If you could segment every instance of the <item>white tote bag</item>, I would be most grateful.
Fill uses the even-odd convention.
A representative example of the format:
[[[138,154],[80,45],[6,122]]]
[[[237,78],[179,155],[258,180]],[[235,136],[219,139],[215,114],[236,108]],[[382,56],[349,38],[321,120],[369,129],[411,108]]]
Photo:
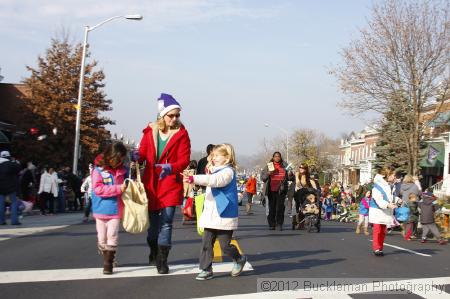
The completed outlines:
[[[127,187],[125,191],[122,195],[122,198],[124,205],[122,224],[124,228],[127,232],[135,234],[144,232],[149,228],[148,202],[144,186],[141,180],[139,168],[139,164],[136,162],[136,181],[127,178],[128,183]],[[130,170],[130,176],[131,174],[131,168]]]

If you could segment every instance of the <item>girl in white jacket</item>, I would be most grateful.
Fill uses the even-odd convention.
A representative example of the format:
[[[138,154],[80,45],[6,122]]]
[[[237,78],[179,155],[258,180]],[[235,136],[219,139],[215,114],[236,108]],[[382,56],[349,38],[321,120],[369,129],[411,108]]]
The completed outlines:
[[[54,168],[49,167],[47,173],[47,168],[44,169],[44,173],[41,176],[40,181],[40,185],[38,193],[40,198],[40,209],[42,214],[45,215],[46,213],[45,209],[48,202],[49,215],[54,215],[54,200],[58,195],[58,185],[57,178],[54,174]]]
[[[232,146],[228,144],[216,145],[213,150],[212,157],[213,166],[211,174],[204,175],[184,176],[184,181],[194,185],[206,186],[205,198],[203,210],[199,220],[198,226],[204,228],[199,267],[201,271],[196,278],[198,280],[207,280],[213,278],[212,264],[214,243],[217,238],[223,252],[232,258],[234,262],[233,268],[231,272],[232,277],[238,276],[242,271],[246,262],[246,257],[241,255],[236,247],[231,242],[233,231],[237,229],[238,225],[238,200],[236,178],[236,166],[234,150]]]
[[[373,251],[376,256],[383,256],[383,245],[388,225],[392,224],[393,220],[393,212],[396,207],[397,209],[397,204],[401,203],[401,198],[394,198],[393,191],[390,185],[395,181],[395,169],[392,167],[388,167],[384,166],[374,178],[374,186],[372,192],[372,200],[370,201],[369,212],[369,222],[373,224]]]

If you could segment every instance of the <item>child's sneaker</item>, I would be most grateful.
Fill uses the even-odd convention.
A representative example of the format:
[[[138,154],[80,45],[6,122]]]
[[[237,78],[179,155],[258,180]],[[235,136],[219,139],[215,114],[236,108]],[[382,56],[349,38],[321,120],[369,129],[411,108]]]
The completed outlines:
[[[422,243],[426,243],[427,240],[425,239],[421,239],[420,243],[421,242]]]
[[[235,277],[240,275],[240,274],[243,270],[244,266],[247,261],[247,260],[246,256],[241,256],[241,259],[235,262],[234,263],[233,268],[231,272],[231,276]]]
[[[213,272],[211,271],[203,270],[197,275],[196,280],[202,280],[200,281],[212,279],[213,277]]]

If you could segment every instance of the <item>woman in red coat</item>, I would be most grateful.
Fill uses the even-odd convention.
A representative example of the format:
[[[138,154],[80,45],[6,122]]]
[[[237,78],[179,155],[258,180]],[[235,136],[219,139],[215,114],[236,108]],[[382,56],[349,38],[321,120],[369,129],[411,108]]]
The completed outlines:
[[[146,161],[146,166],[144,171],[143,180],[149,202],[150,227],[148,231],[147,242],[150,248],[149,264],[157,266],[158,274],[168,274],[167,258],[171,247],[172,227],[174,214],[177,206],[181,205],[183,197],[183,183],[181,173],[188,166],[190,159],[190,139],[187,131],[180,121],[181,106],[170,94],[162,94],[158,101],[158,108],[159,112],[157,121],[148,125],[144,130],[139,149],[139,162]]]

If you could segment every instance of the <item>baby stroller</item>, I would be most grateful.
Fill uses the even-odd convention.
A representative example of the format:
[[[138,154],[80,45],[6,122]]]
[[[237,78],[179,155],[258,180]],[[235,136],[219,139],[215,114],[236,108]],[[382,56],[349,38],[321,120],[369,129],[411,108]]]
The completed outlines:
[[[298,213],[293,217],[292,229],[305,229],[309,232],[311,232],[315,226],[317,232],[320,232],[320,206],[317,200],[315,193],[307,193],[305,202],[300,209],[299,207]]]
[[[303,206],[302,208],[302,212],[305,216],[304,220],[305,224],[305,228],[308,232],[308,233],[312,231],[314,226],[316,228],[317,232],[320,232],[320,206],[317,200],[316,199],[314,194],[311,194],[307,196],[307,200]]]
[[[309,233],[313,231],[314,229],[318,232],[320,232],[320,224],[318,215],[313,213],[308,213],[303,215],[305,215],[304,222],[306,223],[304,224],[305,228],[305,230]]]

